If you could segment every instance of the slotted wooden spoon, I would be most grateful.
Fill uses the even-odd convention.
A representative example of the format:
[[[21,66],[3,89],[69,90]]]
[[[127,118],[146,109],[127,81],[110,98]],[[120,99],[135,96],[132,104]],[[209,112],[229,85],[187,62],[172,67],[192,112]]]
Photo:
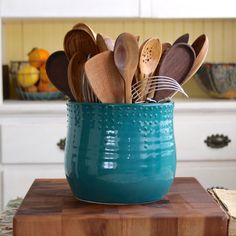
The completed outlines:
[[[196,57],[193,48],[189,45],[185,43],[180,43],[173,45],[166,53],[163,57],[160,63],[157,73],[158,76],[166,76],[170,77],[174,79],[180,84],[182,83],[191,69],[194,63]],[[174,92],[170,90],[165,90],[163,91],[157,91],[155,94],[154,99],[157,101],[164,99],[171,96]]]
[[[143,81],[143,83],[141,87],[141,91],[145,91],[143,90],[146,86],[145,78],[152,76],[155,71],[158,64],[160,60],[162,53],[162,45],[159,39],[157,38],[151,38],[147,40],[141,48],[139,59],[139,63],[140,75],[139,80]],[[143,97],[143,101],[144,100],[147,98]],[[152,95],[153,94],[149,95],[152,96]]]
[[[89,83],[93,91],[99,100],[103,103],[124,103],[124,81],[117,68],[114,61],[113,52],[111,51],[106,51],[101,53],[100,53],[88,60],[85,64],[85,72]]]
[[[47,60],[46,65],[46,71],[48,76],[50,80],[58,90],[59,90],[67,96],[72,100],[75,100],[73,95],[70,89],[68,82],[67,72],[68,66],[68,60],[64,52],[65,51],[57,51],[53,53],[52,53]]]
[[[114,48],[114,60],[115,64],[119,71],[125,83],[125,102],[128,103],[132,103],[132,98],[131,89],[132,83],[138,63],[139,59],[139,49],[136,37],[129,33],[122,33],[117,37]]]

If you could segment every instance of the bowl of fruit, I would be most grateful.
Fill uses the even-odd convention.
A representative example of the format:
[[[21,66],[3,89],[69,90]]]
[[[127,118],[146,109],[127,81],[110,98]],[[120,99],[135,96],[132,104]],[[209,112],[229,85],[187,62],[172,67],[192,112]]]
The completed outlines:
[[[28,100],[52,100],[63,99],[64,95],[52,84],[47,75],[45,67],[47,60],[49,56],[49,52],[47,50],[35,48],[29,52],[28,56],[28,60],[24,61],[11,61],[10,71],[12,78],[16,83],[16,90],[21,99]]]

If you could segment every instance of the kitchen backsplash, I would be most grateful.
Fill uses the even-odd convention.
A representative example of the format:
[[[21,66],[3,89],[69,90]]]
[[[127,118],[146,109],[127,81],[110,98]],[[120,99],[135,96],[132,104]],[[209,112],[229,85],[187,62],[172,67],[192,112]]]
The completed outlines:
[[[73,19],[57,20],[21,20],[9,20],[3,23],[3,63],[6,64],[13,60],[23,60],[27,59],[27,53],[34,47],[44,48],[52,52],[63,48],[63,39],[66,32],[77,22],[84,22],[91,26],[95,31],[104,33],[115,38],[119,34],[122,32],[129,32],[140,36],[141,43],[143,40],[153,36],[157,36],[164,42],[172,42],[180,35],[187,32],[190,34],[190,40],[191,42],[200,34],[204,33],[208,35],[210,44],[208,55],[205,61],[212,62],[236,62],[236,20],[229,19],[225,20],[158,20],[160,19],[148,20],[141,19],[133,20],[117,20],[102,19],[96,20]],[[190,97],[208,97],[199,87],[195,80],[193,80],[185,86],[186,92],[191,91]]]

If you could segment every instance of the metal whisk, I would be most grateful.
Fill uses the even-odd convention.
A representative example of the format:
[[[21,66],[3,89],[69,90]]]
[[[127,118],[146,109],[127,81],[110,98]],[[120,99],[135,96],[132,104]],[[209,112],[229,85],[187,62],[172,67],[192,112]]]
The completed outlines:
[[[157,91],[166,90],[172,90],[178,92],[182,92],[180,93],[184,94],[187,98],[188,96],[179,83],[174,79],[170,77],[166,76],[153,76],[145,79],[141,81],[141,80],[132,85],[132,99],[134,103],[141,102],[145,102],[146,99],[149,94],[153,94]],[[142,85],[145,84],[145,87]]]

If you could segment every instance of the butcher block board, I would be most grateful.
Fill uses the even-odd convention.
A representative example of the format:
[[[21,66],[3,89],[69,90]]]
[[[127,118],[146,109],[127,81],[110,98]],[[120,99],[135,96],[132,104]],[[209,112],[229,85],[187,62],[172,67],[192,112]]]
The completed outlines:
[[[168,194],[163,200],[147,204],[133,205],[102,205],[82,202],[74,198],[65,179],[36,179],[27,194],[16,214],[13,221],[14,229],[14,236],[160,236],[227,236],[227,230],[228,216],[217,204],[213,199],[203,188],[195,178],[176,178]]]

